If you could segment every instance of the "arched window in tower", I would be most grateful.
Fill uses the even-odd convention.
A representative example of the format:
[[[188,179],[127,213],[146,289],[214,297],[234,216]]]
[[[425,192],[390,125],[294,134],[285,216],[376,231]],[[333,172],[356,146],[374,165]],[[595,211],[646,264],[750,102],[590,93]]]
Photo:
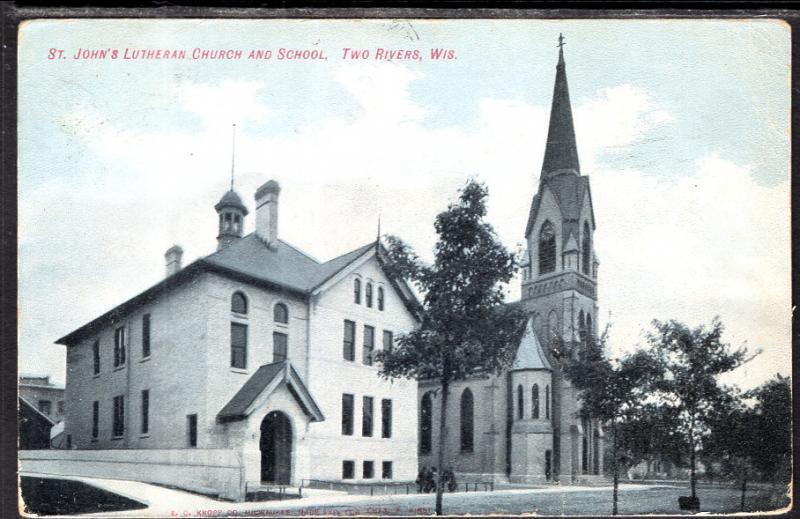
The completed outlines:
[[[278,303],[274,306],[273,313],[274,322],[284,324],[288,324],[288,309],[286,305],[282,303]]]
[[[551,391],[549,385],[546,385],[545,390],[545,419],[550,419],[550,395]]]
[[[385,297],[384,288],[380,286],[379,286],[377,290],[377,302],[379,312],[384,310],[385,301]]]
[[[583,226],[582,249],[582,272],[587,275],[590,275],[592,267],[591,238],[589,224],[585,221]]]
[[[552,344],[553,340],[560,337],[561,335],[559,332],[559,323],[557,314],[555,310],[551,310],[548,316],[547,330],[547,334],[545,337],[547,344]]]
[[[594,332],[591,314],[587,313],[586,320],[586,325],[587,333],[589,337],[593,337],[594,336]]]
[[[538,254],[539,258],[539,274],[549,273],[554,271],[556,266],[556,240],[554,228],[549,220],[542,225],[539,236]]]
[[[354,293],[354,303],[357,304],[361,304],[361,281],[359,278],[355,278],[354,281],[353,289]]]
[[[371,282],[367,282],[366,286],[365,295],[366,305],[369,309],[370,308],[372,307],[373,299],[373,286]]]
[[[473,452],[474,438],[474,402],[472,393],[470,389],[466,388],[462,394],[460,404],[460,445],[462,453],[469,453]]]
[[[524,391],[522,385],[518,385],[517,392],[517,418],[520,420],[524,418]]]
[[[224,216],[224,221],[223,230],[227,230],[231,229],[232,223],[232,214],[230,213],[225,213]]]
[[[231,312],[242,314],[247,314],[247,300],[245,295],[241,292],[237,291],[232,295],[231,300]]]
[[[583,311],[580,309],[578,320],[578,325],[579,337],[581,341],[584,341],[586,336],[586,325]]]
[[[432,441],[432,431],[433,427],[432,420],[433,415],[432,400],[430,391],[423,396],[420,408],[420,454],[426,455],[431,453]]]
[[[532,320],[532,326],[534,333],[538,335],[536,336],[541,336],[541,318],[539,314],[538,313],[534,313]]]
[[[540,416],[540,410],[539,387],[537,383],[532,386],[532,394],[531,392],[532,400],[532,418],[537,420]]]
[[[238,233],[239,232],[241,231],[241,216],[237,214],[235,215],[234,216],[234,231]]]

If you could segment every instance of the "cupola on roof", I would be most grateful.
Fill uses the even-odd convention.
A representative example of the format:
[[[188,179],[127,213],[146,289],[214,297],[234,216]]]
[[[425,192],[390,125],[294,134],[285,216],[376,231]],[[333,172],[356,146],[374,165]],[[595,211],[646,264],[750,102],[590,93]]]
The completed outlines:
[[[243,203],[241,198],[235,191],[231,189],[224,194],[220,200],[214,207],[219,212],[222,208],[226,208],[226,207],[238,209],[245,215],[248,215],[248,210]]]

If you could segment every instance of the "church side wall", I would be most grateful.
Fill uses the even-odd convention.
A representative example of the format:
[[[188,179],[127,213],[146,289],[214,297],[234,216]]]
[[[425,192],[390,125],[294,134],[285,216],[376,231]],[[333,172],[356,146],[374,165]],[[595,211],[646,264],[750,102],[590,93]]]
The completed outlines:
[[[125,448],[148,449],[171,449],[187,447],[185,415],[204,406],[207,383],[205,369],[206,343],[206,319],[208,275],[201,275],[120,320],[117,324],[99,330],[97,334],[67,349],[66,413],[65,434],[70,435],[72,446],[81,449],[110,449]],[[117,368],[113,367],[114,333],[119,326],[126,326],[128,340],[125,365]],[[121,438],[112,438],[113,396],[124,395],[125,432]],[[151,353],[149,357],[142,357],[142,315],[151,314]],[[149,389],[149,431],[141,433],[141,391]],[[99,338],[101,367],[99,375],[93,373],[93,342]],[[98,439],[92,439],[93,401],[99,401]]]
[[[363,364],[364,325],[374,327],[376,352],[383,347],[383,330],[389,330],[396,337],[413,329],[416,323],[380,269],[375,259],[371,258],[313,300],[310,326],[308,387],[325,416],[325,422],[309,424],[308,447],[313,462],[307,469],[307,478],[340,481],[343,476],[343,461],[353,461],[355,468],[353,482],[382,481],[382,461],[392,462],[392,480],[401,481],[415,480],[417,470],[417,430],[416,381],[400,379],[388,381],[378,377],[379,366]],[[353,435],[342,435],[342,394],[350,394],[354,396]],[[355,322],[355,361],[343,359],[344,319]],[[381,438],[381,399],[390,399],[392,403],[392,438]],[[363,400],[364,396],[373,397],[373,430],[371,438],[362,434]],[[365,292],[368,281],[374,282],[372,309],[365,306]],[[377,310],[377,286],[383,286],[385,295],[385,311]],[[357,275],[361,280],[361,304],[355,304],[353,285]],[[363,461],[374,461],[374,478],[364,478]]]
[[[460,481],[472,481],[503,480],[506,476],[506,458],[507,383],[505,375],[456,382],[450,386],[446,416],[445,467],[453,470]],[[470,390],[473,396],[473,414],[474,418],[473,447],[472,452],[461,452],[461,399],[466,389]],[[441,390],[432,394],[432,441],[430,454],[420,454],[419,466],[429,468],[437,466],[439,443],[439,427],[441,412]],[[418,395],[420,405],[425,394],[440,387],[433,383],[420,383]]]

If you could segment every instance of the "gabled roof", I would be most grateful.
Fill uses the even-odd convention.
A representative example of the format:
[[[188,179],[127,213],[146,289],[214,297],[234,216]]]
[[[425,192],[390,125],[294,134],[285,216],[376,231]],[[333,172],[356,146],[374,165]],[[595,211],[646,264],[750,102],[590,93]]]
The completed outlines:
[[[283,240],[278,240],[275,247],[268,247],[254,232],[205,257],[196,261],[141,293],[56,341],[59,344],[71,345],[88,336],[96,330],[118,319],[123,318],[137,307],[157,299],[165,292],[193,279],[202,272],[211,272],[275,290],[285,291],[304,298],[349,265],[372,250],[378,250],[377,242],[372,242],[324,263],[319,262]],[[420,304],[402,279],[393,279],[387,273],[392,285],[407,308],[418,319]]]
[[[524,333],[521,339],[514,362],[510,370],[553,370],[533,329],[532,318],[529,318],[526,324]]]
[[[49,417],[43,413],[34,405],[25,398],[19,395],[18,399],[20,408],[27,408],[29,412],[35,415],[40,419],[46,421],[50,426],[55,425],[55,422]]]
[[[265,399],[284,382],[299,406],[311,421],[324,421],[324,416],[308,390],[288,360],[260,366],[217,415],[217,420],[221,422],[233,421],[243,419],[252,413],[258,400]]]
[[[267,282],[300,292],[306,292],[313,286],[312,282],[321,264],[282,240],[277,241],[274,248],[269,248],[255,233],[251,233],[226,247],[206,257],[202,261]]]

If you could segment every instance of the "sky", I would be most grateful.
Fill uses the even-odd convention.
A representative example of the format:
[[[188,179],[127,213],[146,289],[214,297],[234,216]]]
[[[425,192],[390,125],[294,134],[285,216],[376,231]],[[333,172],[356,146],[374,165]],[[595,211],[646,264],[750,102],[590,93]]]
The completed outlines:
[[[175,243],[184,247],[184,265],[215,251],[217,217],[213,207],[230,185],[233,123],[237,125],[234,186],[250,209],[245,232],[254,230],[254,190],[270,178],[281,182],[279,235],[322,261],[374,240],[380,215],[382,233],[398,235],[429,259],[436,237],[432,222],[471,177],[486,183],[489,190],[488,219],[510,251],[522,249],[528,211],[539,180],[555,71],[558,35],[562,33],[582,174],[589,175],[597,224],[595,243],[599,260],[599,327],[609,324],[612,349],[618,355],[641,346],[652,319],[676,319],[696,327],[719,316],[725,326],[724,340],[763,353],[725,380],[749,389],[777,373],[791,373],[790,224],[790,32],[782,21],[757,20],[35,20],[22,25],[19,37],[19,364],[21,373],[49,374],[58,384],[65,381],[65,348],[54,341],[161,280],[164,275],[164,252]],[[125,49],[185,49],[187,60],[123,60]],[[242,49],[242,59],[191,59],[194,49]],[[326,60],[278,60],[280,49],[321,51]],[[376,59],[379,50],[419,51],[420,59]],[[109,49],[106,59],[72,59],[82,49]],[[344,48],[370,51],[369,59],[344,59]],[[454,59],[431,60],[431,49],[452,49]],[[253,49],[273,51],[271,59],[246,59]],[[519,299],[519,281],[509,285],[509,300]]]

